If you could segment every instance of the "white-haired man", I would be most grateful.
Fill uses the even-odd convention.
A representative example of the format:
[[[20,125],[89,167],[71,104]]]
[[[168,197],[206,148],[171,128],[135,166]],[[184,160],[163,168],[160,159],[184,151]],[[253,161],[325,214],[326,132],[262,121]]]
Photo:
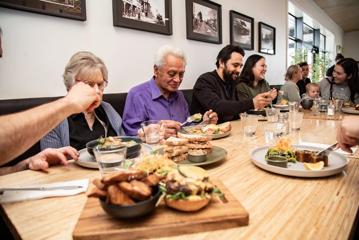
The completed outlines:
[[[148,81],[132,88],[129,92],[127,96],[123,117],[123,127],[127,135],[137,135],[140,128],[141,122],[149,120],[164,120],[163,124],[165,131],[165,137],[175,135],[180,126],[180,122],[184,122],[189,115],[189,108],[182,92],[178,90],[184,76],[186,64],[186,59],[182,50],[177,48],[165,45],[161,47],[156,53],[154,67],[153,66],[154,73],[152,78]],[[204,120],[212,123],[216,123],[218,119],[217,114],[208,109],[204,116]]]

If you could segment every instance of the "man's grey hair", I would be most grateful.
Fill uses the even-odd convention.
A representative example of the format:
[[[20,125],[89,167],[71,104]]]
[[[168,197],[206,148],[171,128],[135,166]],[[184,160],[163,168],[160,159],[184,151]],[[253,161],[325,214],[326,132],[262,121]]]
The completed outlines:
[[[70,59],[68,63],[65,68],[64,74],[63,75],[64,83],[68,91],[75,83],[76,78],[80,73],[82,74],[88,72],[90,72],[96,69],[98,69],[101,71],[104,81],[108,81],[108,71],[103,61],[98,57],[93,54],[93,53],[85,51],[80,51],[73,55]]]
[[[171,55],[182,59],[185,65],[186,65],[186,57],[182,49],[168,45],[166,45],[161,47],[160,47],[156,53],[155,58],[154,65],[158,67],[162,67],[165,63],[166,59],[167,56]]]

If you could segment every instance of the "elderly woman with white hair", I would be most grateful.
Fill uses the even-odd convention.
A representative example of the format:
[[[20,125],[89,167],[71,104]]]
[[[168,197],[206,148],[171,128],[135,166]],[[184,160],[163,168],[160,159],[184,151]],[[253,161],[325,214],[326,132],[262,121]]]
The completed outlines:
[[[87,142],[105,136],[113,136],[122,135],[123,131],[121,126],[122,120],[120,116],[109,103],[102,101],[103,93],[104,89],[107,85],[108,81],[108,71],[103,61],[92,53],[90,52],[82,51],[73,55],[65,68],[63,76],[64,82],[68,92],[74,84],[78,82],[83,82],[95,89],[101,101],[98,102],[93,111],[89,112],[84,112],[72,115],[59,124],[57,127],[50,132],[40,141],[41,149],[52,148],[58,148],[66,146],[71,146],[78,150],[85,148]]]
[[[171,46],[166,45],[161,47],[156,54],[153,69],[153,75],[150,80],[131,89],[128,94],[126,100],[123,117],[123,126],[127,135],[137,135],[142,122],[149,120],[162,120],[165,131],[164,136],[168,137],[176,134],[180,127],[181,123],[185,121],[189,115],[189,109],[185,98],[182,92],[178,90],[184,76],[186,64],[186,59],[182,50]],[[217,114],[209,110],[204,115],[204,120],[213,123],[217,123]]]

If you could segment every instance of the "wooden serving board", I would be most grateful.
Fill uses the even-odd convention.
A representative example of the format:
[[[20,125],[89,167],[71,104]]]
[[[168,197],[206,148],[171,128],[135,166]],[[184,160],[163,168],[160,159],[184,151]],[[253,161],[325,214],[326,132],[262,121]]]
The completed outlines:
[[[73,239],[77,240],[80,239],[133,239],[162,237],[178,235],[236,227],[248,225],[249,219],[249,214],[240,203],[230,192],[224,185],[217,181],[213,181],[224,193],[228,201],[227,203],[222,203],[218,201],[214,200],[203,209],[197,212],[191,213],[181,212],[168,208],[163,201],[155,210],[147,216],[139,218],[126,220],[118,220],[113,218],[104,212],[100,205],[99,200],[94,198],[89,198],[79,219],[73,232]]]

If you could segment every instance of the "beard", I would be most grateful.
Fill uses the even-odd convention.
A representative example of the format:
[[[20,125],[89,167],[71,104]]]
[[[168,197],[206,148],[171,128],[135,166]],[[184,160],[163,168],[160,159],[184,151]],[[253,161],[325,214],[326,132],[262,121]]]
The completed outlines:
[[[239,72],[235,71],[228,71],[227,67],[226,69],[225,67],[223,70],[223,77],[225,81],[233,81],[237,80],[239,76]]]

